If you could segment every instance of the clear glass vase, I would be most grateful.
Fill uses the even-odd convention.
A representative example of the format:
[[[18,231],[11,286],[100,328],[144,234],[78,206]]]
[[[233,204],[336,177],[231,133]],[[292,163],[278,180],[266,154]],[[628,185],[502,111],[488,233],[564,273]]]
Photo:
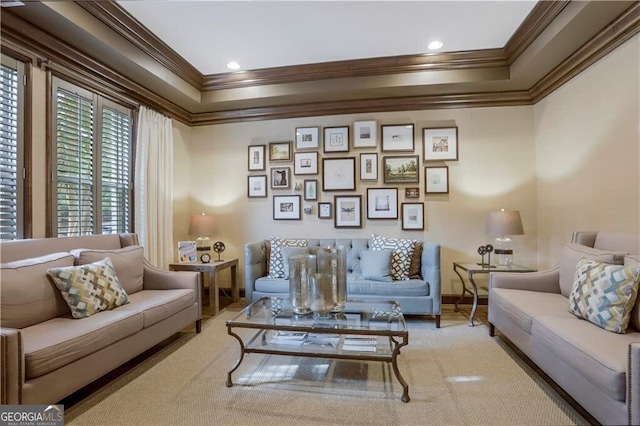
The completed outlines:
[[[299,314],[307,314],[311,312],[311,279],[316,273],[316,255],[295,255],[289,257],[290,300],[294,313]]]
[[[348,250],[343,246],[335,247],[320,247],[317,251],[317,273],[327,276],[330,283],[330,288],[329,288],[331,300],[330,312],[343,312],[345,308],[347,288],[346,289],[347,261],[346,255]]]

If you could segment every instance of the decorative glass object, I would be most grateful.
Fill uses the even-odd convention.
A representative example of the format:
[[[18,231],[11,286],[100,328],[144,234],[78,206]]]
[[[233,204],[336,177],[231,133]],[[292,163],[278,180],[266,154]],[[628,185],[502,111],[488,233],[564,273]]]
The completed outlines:
[[[333,277],[331,274],[321,273],[317,273],[311,278],[310,307],[314,314],[321,317],[329,315],[334,308],[333,287],[332,281]]]
[[[331,301],[332,306],[330,309],[331,312],[343,312],[345,308],[347,288],[346,290],[347,260],[346,255],[347,251],[344,246],[339,246],[335,247],[320,247],[317,251],[317,270],[318,274],[329,276],[330,285]]]
[[[289,257],[290,296],[290,299],[293,311],[297,314],[307,314],[311,312],[311,300],[310,296],[311,290],[311,281],[316,272],[316,255],[294,255]]]

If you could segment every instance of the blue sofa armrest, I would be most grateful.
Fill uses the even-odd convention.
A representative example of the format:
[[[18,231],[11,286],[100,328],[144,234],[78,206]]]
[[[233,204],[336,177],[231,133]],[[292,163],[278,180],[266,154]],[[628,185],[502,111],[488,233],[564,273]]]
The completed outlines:
[[[441,314],[441,280],[440,257],[440,244],[424,241],[421,260],[421,275],[424,280],[429,283],[430,294],[433,299],[433,308],[434,314],[438,315]]]
[[[245,293],[246,303],[249,304],[252,302],[252,295],[255,289],[254,286],[255,281],[259,278],[267,275],[266,263],[266,251],[267,249],[265,241],[259,241],[245,244],[244,249],[245,262],[244,263]]]

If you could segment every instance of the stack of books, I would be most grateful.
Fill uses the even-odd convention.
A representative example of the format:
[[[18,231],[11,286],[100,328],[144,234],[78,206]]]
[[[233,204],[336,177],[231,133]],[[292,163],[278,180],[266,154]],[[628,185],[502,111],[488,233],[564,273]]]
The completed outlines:
[[[301,346],[304,342],[308,334],[309,333],[303,332],[277,331],[273,336],[270,342],[271,344],[284,345],[297,346]]]
[[[347,351],[370,352],[376,352],[377,344],[377,336],[361,335],[345,335],[342,350]]]

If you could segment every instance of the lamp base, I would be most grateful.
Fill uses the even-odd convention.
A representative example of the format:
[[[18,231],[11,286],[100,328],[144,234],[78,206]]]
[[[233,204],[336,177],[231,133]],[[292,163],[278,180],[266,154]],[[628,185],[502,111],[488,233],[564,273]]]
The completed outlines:
[[[513,256],[512,241],[510,237],[504,236],[500,236],[495,239],[494,246],[494,252],[496,256],[496,264],[503,266],[510,266],[513,262]]]

